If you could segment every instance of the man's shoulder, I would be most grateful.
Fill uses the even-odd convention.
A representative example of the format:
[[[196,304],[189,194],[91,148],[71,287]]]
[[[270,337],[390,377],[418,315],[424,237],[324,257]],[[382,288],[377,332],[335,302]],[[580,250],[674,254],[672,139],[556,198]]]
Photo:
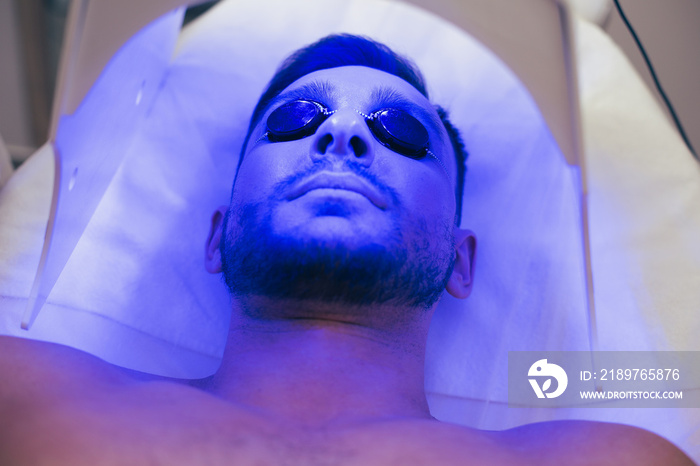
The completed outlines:
[[[378,423],[365,429],[354,438],[361,449],[371,454],[372,459],[365,464],[386,464],[394,462],[398,458],[410,458],[413,464],[439,464],[540,465],[650,465],[693,465],[688,457],[666,440],[650,432],[634,427],[609,423],[582,421],[560,421],[531,424],[503,431],[485,431],[450,423],[421,420]]]
[[[105,452],[120,448],[127,452],[140,453],[141,439],[148,435],[159,436],[166,440],[183,430],[171,418],[186,415],[185,408],[203,405],[197,391],[161,378],[144,375],[119,368],[87,353],[62,345],[19,338],[2,336],[0,340],[0,464],[96,464],[88,458],[103,458]],[[65,461],[56,459],[65,455]]]
[[[4,385],[21,384],[26,388],[33,387],[47,389],[52,385],[58,387],[65,383],[84,383],[89,380],[95,383],[114,383],[125,382],[128,378],[127,373],[104,361],[83,351],[58,344],[41,341],[9,336],[0,336],[0,374],[12,374],[16,376],[5,380],[9,383]]]
[[[37,410],[44,411],[56,408],[83,405],[86,399],[93,399],[97,396],[108,398],[113,394],[141,384],[135,382],[158,379],[145,374],[140,378],[139,373],[120,368],[90,354],[64,345],[9,336],[0,336],[0,407],[8,420],[8,416],[24,417]]]
[[[526,449],[536,455],[541,455],[542,464],[554,464],[585,465],[589,464],[606,465],[634,464],[639,465],[690,465],[694,464],[682,451],[667,440],[656,434],[637,427],[613,423],[590,421],[566,421],[545,422],[526,425],[497,433],[501,440],[518,449]]]

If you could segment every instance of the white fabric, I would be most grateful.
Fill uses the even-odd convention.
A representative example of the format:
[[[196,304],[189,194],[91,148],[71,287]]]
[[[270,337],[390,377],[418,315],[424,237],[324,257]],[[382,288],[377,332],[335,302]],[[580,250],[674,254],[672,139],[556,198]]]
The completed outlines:
[[[507,350],[585,350],[589,349],[575,173],[565,162],[527,92],[497,58],[456,28],[419,10],[391,2],[307,0],[303,9],[289,1],[270,0],[263,2],[225,1],[182,34],[172,65],[149,117],[30,333],[19,330],[20,318],[38,260],[51,191],[51,155],[36,156],[21,168],[0,193],[0,326],[1,332],[69,344],[126,367],[179,377],[201,377],[214,371],[221,352],[230,308],[222,280],[203,271],[203,250],[211,212],[227,201],[239,150],[252,107],[280,60],[293,50],[333,31],[366,34],[413,58],[426,75],[432,100],[446,107],[463,134],[470,155],[462,222],[480,237],[474,294],[465,302],[446,296],[436,314],[429,341],[426,385],[434,413],[441,418],[485,428],[503,428],[526,422],[571,416],[628,422],[656,430],[700,457],[697,413],[691,411],[591,409],[567,412],[507,408]],[[586,150],[590,173],[591,231],[600,349],[619,350],[666,349],[699,350],[700,266],[700,171],[624,56],[598,28],[579,20],[577,31]]]

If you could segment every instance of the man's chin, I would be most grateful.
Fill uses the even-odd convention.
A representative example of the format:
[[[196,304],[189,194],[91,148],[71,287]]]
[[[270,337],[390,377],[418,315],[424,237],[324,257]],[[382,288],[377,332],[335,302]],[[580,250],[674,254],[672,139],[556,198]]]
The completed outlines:
[[[391,240],[386,228],[382,229],[380,225],[375,224],[375,228],[371,228],[371,224],[360,222],[351,218],[336,216],[322,216],[312,218],[291,229],[274,229],[272,234],[280,238],[288,238],[315,246],[320,245],[326,248],[345,248],[349,250],[357,249],[374,245],[387,245]]]
[[[393,231],[395,227],[386,213],[375,208],[371,210],[363,210],[351,209],[341,204],[325,204],[324,208],[312,211],[305,209],[282,208],[276,209],[271,217],[271,228],[274,234],[280,236],[290,236],[301,240],[314,239],[334,243],[344,243],[350,246],[364,244],[369,241],[381,244],[388,244],[384,242],[395,236]]]
[[[297,238],[293,236],[262,235],[257,242],[249,242],[244,246],[238,243],[236,248],[225,251],[224,270],[227,283],[233,294],[237,296],[252,294],[278,299],[314,301],[350,305],[378,304],[393,299],[394,295],[387,289],[386,284],[391,281],[397,270],[403,269],[407,255],[398,251],[390,251],[384,245],[366,244],[359,247],[349,247],[342,238],[332,237],[328,240],[320,238]]]
[[[380,306],[428,308],[436,302],[444,288],[445,271],[451,267],[449,251],[430,248],[428,243],[412,246],[405,243],[399,221],[383,229],[381,223],[374,228],[367,222],[354,223],[346,217],[325,216],[308,219],[286,228],[280,228],[276,225],[283,225],[276,216],[259,216],[262,206],[248,205],[236,213],[236,223],[227,228],[231,218],[229,213],[226,220],[227,235],[222,240],[222,263],[226,282],[233,296],[257,295],[279,300],[298,300],[328,303],[340,307]]]

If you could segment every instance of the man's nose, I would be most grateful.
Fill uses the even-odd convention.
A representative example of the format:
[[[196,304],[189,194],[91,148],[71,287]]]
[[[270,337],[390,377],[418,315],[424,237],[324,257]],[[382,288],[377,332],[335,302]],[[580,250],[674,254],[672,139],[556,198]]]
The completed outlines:
[[[362,163],[368,166],[373,162],[374,153],[373,137],[362,115],[357,111],[350,109],[343,109],[335,112],[326,119],[319,127],[314,136],[314,143],[311,149],[313,158],[317,159],[333,157],[344,158],[350,156],[354,157],[356,162]]]

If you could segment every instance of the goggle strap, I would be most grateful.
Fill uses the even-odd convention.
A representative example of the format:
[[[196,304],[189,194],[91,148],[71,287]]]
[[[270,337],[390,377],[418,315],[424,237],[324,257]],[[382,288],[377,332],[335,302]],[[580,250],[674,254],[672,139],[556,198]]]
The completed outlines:
[[[354,109],[356,113],[360,114],[362,117],[368,120],[371,120],[375,118],[376,114],[377,113],[370,114],[370,115],[363,113],[363,112],[356,109]]]
[[[450,176],[445,166],[441,160],[433,153],[428,149],[425,153],[430,156],[436,160],[446,175],[449,180]]]

